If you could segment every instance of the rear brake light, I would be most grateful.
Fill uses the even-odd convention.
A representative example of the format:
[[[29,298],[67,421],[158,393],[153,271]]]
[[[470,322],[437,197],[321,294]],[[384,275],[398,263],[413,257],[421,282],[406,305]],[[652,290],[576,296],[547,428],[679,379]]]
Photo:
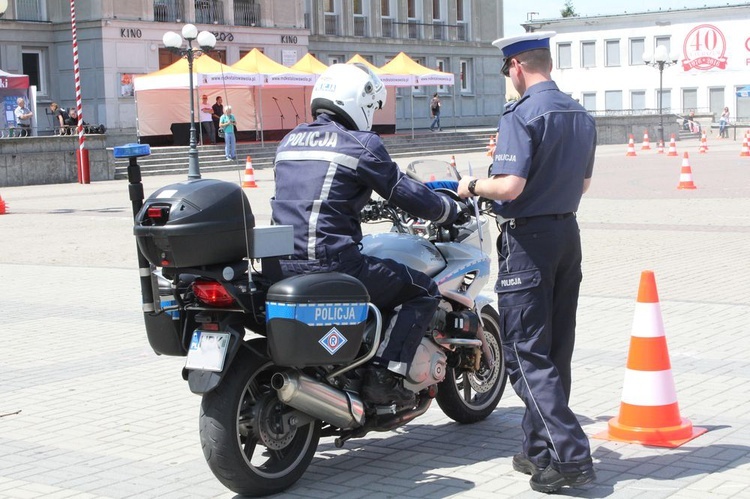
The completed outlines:
[[[152,223],[156,225],[165,225],[169,219],[170,206],[166,205],[153,205],[146,208],[146,219],[151,220]]]
[[[211,306],[220,307],[226,307],[231,305],[234,303],[234,299],[220,283],[214,281],[196,280],[193,286],[193,289],[196,297],[203,303]]]

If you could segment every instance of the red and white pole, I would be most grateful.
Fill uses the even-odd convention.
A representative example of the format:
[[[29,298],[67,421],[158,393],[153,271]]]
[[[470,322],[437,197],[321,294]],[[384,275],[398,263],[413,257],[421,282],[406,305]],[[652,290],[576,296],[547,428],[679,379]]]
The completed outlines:
[[[75,0],[70,0],[72,33],[74,71],[76,98],[76,104],[78,120],[77,129],[79,141],[79,145],[76,156],[78,171],[78,179],[79,183],[86,184],[90,184],[90,172],[88,151],[85,148],[85,137],[83,124],[82,105],[81,86],[76,25]]]

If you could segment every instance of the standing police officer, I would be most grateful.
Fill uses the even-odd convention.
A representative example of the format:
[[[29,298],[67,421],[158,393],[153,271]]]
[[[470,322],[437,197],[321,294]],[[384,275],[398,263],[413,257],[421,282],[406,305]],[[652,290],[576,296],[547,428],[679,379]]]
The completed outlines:
[[[275,196],[272,200],[272,217],[274,224],[294,225],[294,259],[280,261],[284,275],[321,271],[338,271],[357,277],[367,288],[371,300],[382,312],[396,311],[386,328],[384,338],[363,381],[362,397],[373,404],[412,404],[415,396],[403,386],[403,378],[438,306],[440,292],[431,277],[392,260],[383,260],[360,253],[361,230],[360,213],[375,190],[383,198],[415,216],[444,224],[452,222],[457,217],[457,203],[404,175],[388,154],[380,137],[371,131],[374,112],[385,104],[386,90],[379,78],[362,64],[337,64],[331,66],[320,76],[311,94],[311,111],[316,118],[312,124],[300,124],[280,142],[275,160]]]
[[[506,109],[501,118],[490,178],[480,180],[466,176],[460,181],[459,194],[465,197],[475,195],[496,200],[494,211],[503,219],[498,240],[499,272],[495,290],[498,294],[504,355],[513,387],[527,407],[521,424],[525,435],[521,452],[513,458],[513,469],[529,475],[531,489],[550,494],[565,486],[580,486],[593,481],[595,477],[588,440],[569,405],[571,386],[571,359],[574,346],[577,304],[581,279],[581,242],[575,214],[592,175],[596,142],[595,122],[582,106],[560,91],[550,76],[552,64],[548,41],[554,32],[534,32],[493,42],[504,54],[503,74],[510,79],[522,98]]]

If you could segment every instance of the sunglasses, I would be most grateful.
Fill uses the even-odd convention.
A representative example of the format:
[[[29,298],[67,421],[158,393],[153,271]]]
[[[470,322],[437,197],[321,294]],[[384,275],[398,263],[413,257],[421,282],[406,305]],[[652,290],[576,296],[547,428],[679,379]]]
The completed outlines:
[[[505,59],[504,63],[501,69],[501,73],[506,77],[509,77],[510,67],[511,62],[512,58],[509,58]]]

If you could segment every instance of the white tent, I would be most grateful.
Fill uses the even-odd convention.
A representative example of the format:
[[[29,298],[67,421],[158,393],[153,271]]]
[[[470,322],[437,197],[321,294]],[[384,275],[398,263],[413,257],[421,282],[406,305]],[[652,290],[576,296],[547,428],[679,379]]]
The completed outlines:
[[[138,136],[168,135],[172,133],[172,124],[190,122],[189,69],[187,59],[182,59],[169,66],[153,73],[135,78],[134,87],[137,109]],[[216,96],[223,96],[225,105],[231,103],[239,131],[256,129],[255,106],[253,96],[248,87],[257,86],[262,83],[260,75],[241,70],[222,64],[205,54],[193,60],[193,79],[195,106],[195,121],[199,128],[200,118],[198,106],[200,95],[208,95],[210,104],[214,102]]]

